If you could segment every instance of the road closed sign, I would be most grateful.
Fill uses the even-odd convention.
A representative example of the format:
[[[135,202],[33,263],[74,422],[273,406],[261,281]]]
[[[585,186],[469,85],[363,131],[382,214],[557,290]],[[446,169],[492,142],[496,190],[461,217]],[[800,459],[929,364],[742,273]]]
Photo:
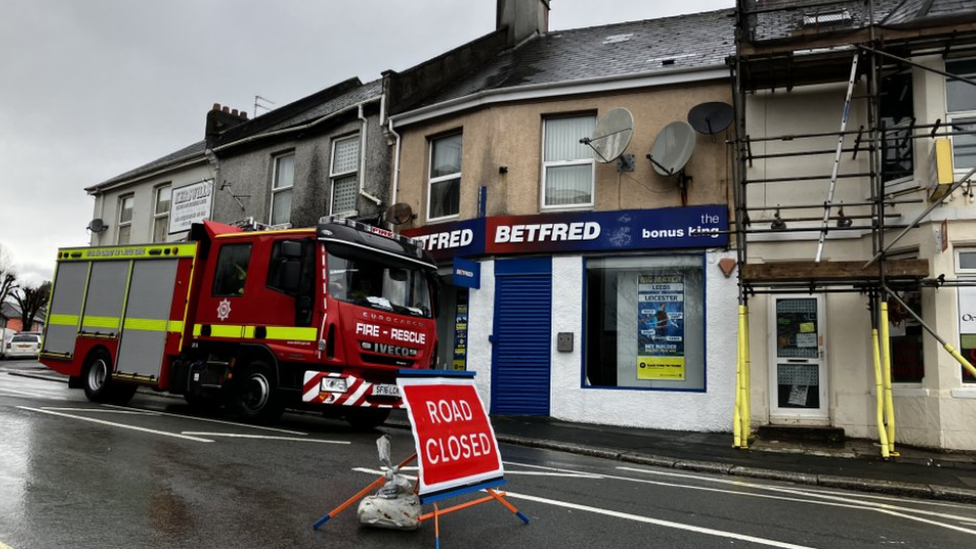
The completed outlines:
[[[477,486],[502,484],[504,472],[494,432],[483,404],[475,389],[473,372],[401,370],[398,385],[409,415],[417,451],[419,467],[419,483],[418,492],[421,497]]]

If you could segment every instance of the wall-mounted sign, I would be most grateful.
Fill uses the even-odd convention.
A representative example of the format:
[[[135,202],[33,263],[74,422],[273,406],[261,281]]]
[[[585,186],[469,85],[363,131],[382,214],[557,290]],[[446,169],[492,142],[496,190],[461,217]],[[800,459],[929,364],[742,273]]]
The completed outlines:
[[[465,291],[458,292],[457,299],[455,319],[454,344],[454,348],[452,366],[453,370],[466,370],[466,348],[468,321],[468,293]]]
[[[606,212],[578,212],[480,218],[466,221],[407,230],[404,234],[420,240],[435,259],[442,260],[458,256],[469,257],[483,254],[494,255],[509,255],[529,253],[564,253],[594,251],[674,249],[723,247],[728,246],[728,209],[724,204],[686,207]]]
[[[212,198],[212,180],[206,180],[176,188],[172,190],[169,224],[169,235],[189,230],[192,224],[201,222],[210,217]]]
[[[479,263],[455,257],[453,268],[453,285],[474,289],[480,289],[480,276],[481,272]]]

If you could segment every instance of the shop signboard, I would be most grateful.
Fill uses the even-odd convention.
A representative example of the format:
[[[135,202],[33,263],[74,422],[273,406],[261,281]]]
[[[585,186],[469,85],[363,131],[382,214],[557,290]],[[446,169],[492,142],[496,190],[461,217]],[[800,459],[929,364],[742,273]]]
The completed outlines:
[[[436,260],[483,255],[507,255],[537,253],[567,253],[593,251],[602,252],[665,249],[711,248],[728,246],[728,208],[722,204],[697,206],[604,212],[569,212],[523,216],[497,216],[404,230],[404,234],[420,241]]]
[[[171,208],[169,223],[169,235],[189,230],[192,224],[201,222],[210,217],[212,198],[212,180],[205,180],[172,189]]]
[[[474,261],[466,260],[455,256],[453,270],[453,284],[456,286],[476,289],[480,289],[480,264]]]
[[[641,275],[638,279],[638,329],[637,378],[641,380],[685,380],[684,325],[684,277],[680,273],[668,275]]]

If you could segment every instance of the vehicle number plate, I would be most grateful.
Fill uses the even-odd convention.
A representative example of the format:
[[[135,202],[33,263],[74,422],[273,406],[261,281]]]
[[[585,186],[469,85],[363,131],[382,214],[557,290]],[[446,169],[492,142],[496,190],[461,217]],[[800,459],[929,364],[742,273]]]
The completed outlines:
[[[374,384],[372,394],[375,396],[382,396],[399,397],[400,395],[399,389],[397,385],[391,384]]]

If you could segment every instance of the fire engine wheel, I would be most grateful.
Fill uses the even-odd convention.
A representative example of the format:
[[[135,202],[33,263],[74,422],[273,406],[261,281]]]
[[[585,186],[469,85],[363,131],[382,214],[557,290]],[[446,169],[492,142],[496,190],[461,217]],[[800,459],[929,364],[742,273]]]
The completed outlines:
[[[349,411],[346,415],[346,420],[355,430],[371,430],[381,425],[387,420],[392,410],[388,408],[357,408]]]
[[[91,402],[110,402],[123,404],[132,399],[137,387],[134,385],[126,385],[113,382],[111,378],[112,360],[108,352],[100,348],[90,355],[82,375],[83,385],[86,396]]]
[[[274,421],[280,417],[284,410],[281,399],[279,395],[271,368],[264,363],[254,362],[248,366],[243,376],[239,377],[235,376],[237,381],[234,400],[238,413],[247,421],[265,423]]]

